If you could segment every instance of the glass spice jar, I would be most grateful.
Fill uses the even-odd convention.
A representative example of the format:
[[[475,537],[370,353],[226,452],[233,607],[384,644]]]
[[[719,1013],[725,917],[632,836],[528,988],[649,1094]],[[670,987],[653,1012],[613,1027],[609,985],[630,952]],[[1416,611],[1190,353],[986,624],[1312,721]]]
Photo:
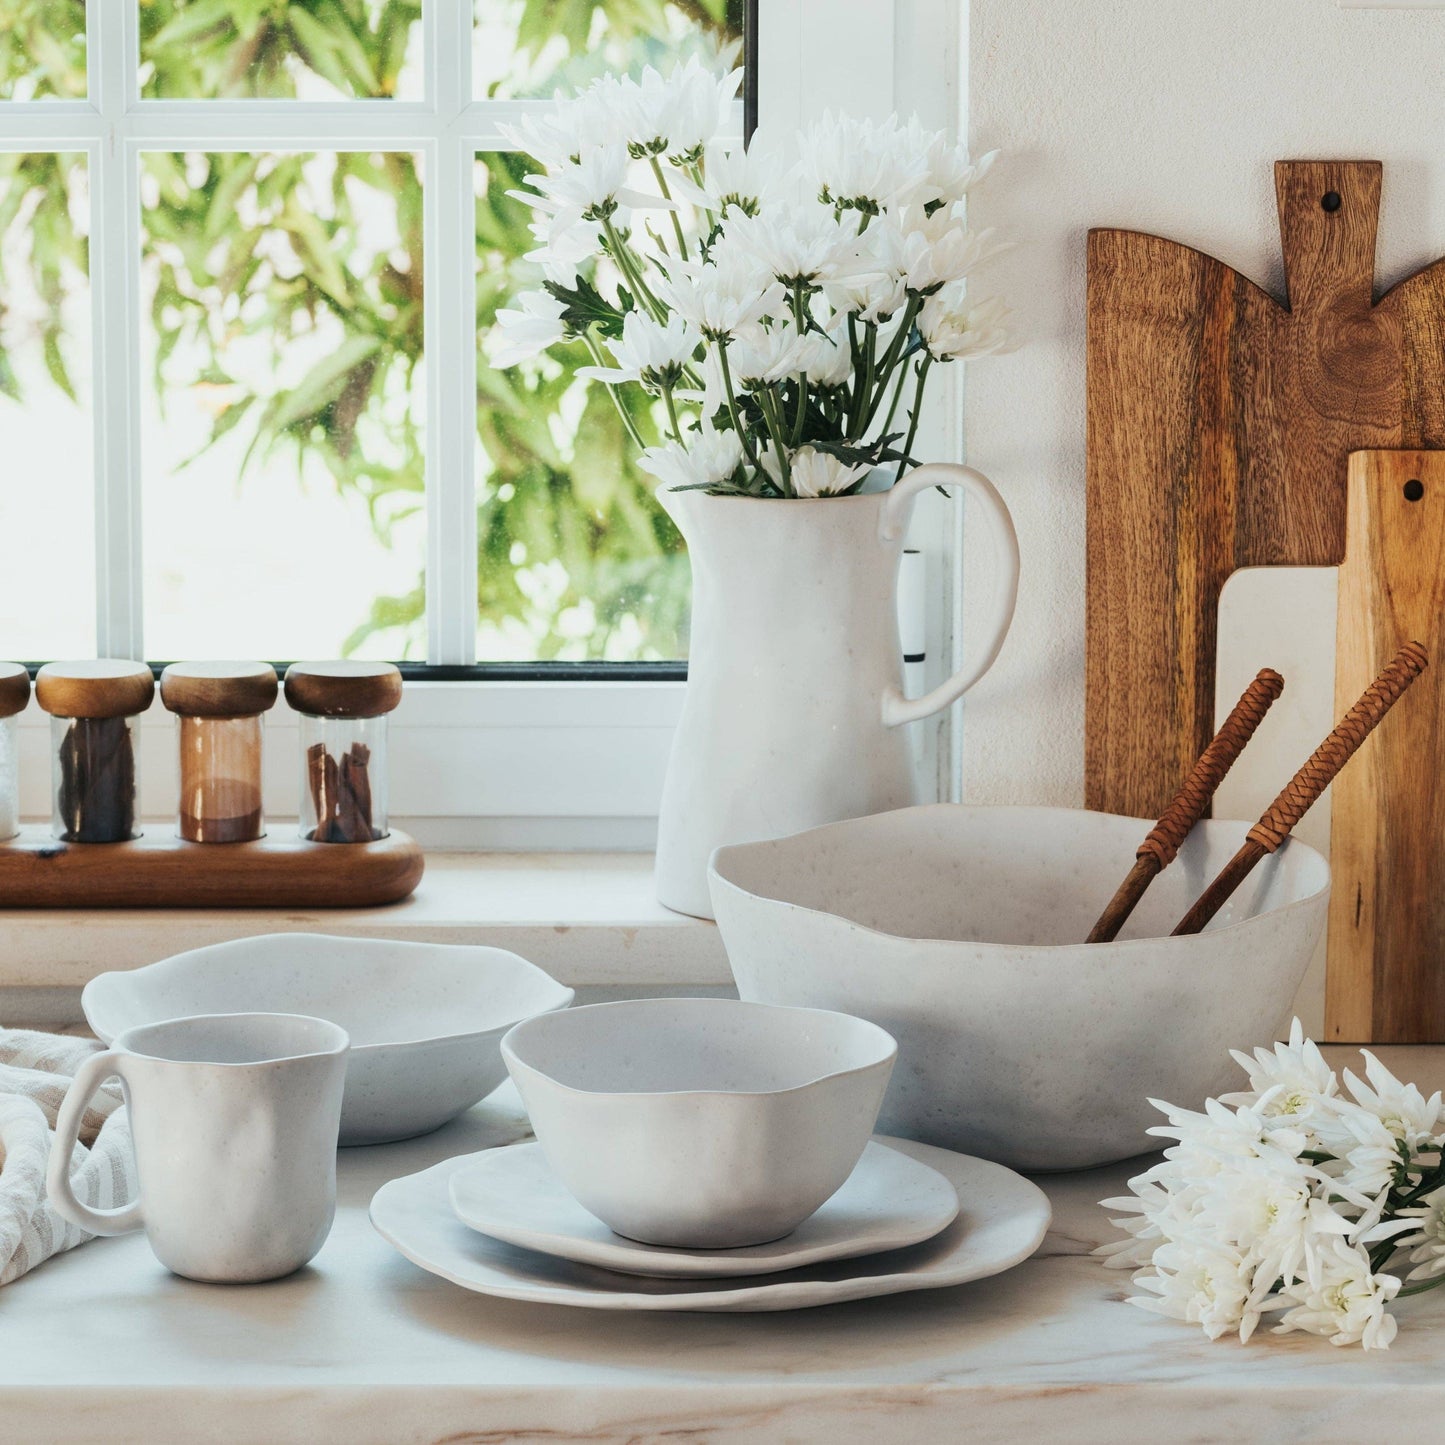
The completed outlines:
[[[264,835],[262,795],[263,714],[273,706],[278,694],[277,675],[270,665],[257,662],[173,663],[162,672],[160,690],[163,705],[176,715],[180,768],[177,828],[180,838],[198,843],[219,844],[257,840]]]
[[[39,670],[35,683],[36,701],[52,717],[53,799],[52,827],[56,838],[66,842],[105,843],[124,841],[139,836],[137,823],[138,777],[135,719],[149,707],[154,695],[154,679],[149,667],[140,662],[104,659],[47,664]]]
[[[0,662],[0,841],[12,838],[19,832],[19,817],[17,733],[17,716],[28,704],[31,688],[28,670],[20,664]]]
[[[293,663],[285,675],[286,702],[300,715],[301,766],[299,811],[301,836],[312,841],[335,843],[365,843],[386,837],[388,832],[387,749],[387,716],[401,700],[403,679],[392,664],[348,661]]]

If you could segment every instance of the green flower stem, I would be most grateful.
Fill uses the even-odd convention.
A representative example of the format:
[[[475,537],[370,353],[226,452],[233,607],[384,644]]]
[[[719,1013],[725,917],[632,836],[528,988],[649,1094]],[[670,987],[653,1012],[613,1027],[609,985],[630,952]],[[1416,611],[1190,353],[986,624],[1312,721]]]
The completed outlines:
[[[1433,1289],[1445,1283],[1445,1274],[1433,1279],[1402,1287],[1397,1293],[1396,1298],[1402,1298],[1423,1293]]]
[[[683,260],[689,260],[688,249],[677,211],[671,209],[670,214],[678,249]],[[672,197],[657,156],[653,155],[650,160],[652,170],[664,200],[671,201]]]
[[[879,430],[880,436],[887,436],[908,378],[908,370],[907,365],[899,366],[897,379],[889,409]]]
[[[605,389],[609,394],[624,426],[633,441],[640,451],[646,449],[646,445],[614,386],[604,383]],[[590,328],[582,334],[582,338],[597,365],[605,367],[609,364]]]
[[[783,476],[790,479],[789,452],[787,429],[783,420],[781,402],[773,387],[769,385],[759,389],[756,393],[766,423],[779,455]]]
[[[728,406],[733,426],[739,437],[747,460],[754,469],[759,469],[759,462],[757,454],[745,429],[742,424],[727,356],[726,342],[719,338],[718,347],[720,364]]]
[[[683,438],[673,394],[673,386],[666,385],[661,388],[673,436],[676,441],[681,445]]]
[[[910,297],[897,330],[885,353],[883,361],[878,369],[879,380],[876,392],[871,396],[867,410],[861,426],[860,434],[865,433],[872,422],[887,390],[893,370],[900,360],[922,304],[918,298]],[[895,409],[897,398],[895,393]],[[886,423],[883,430],[887,430]]]
[[[602,221],[604,234],[608,242],[608,248],[624,275],[652,316],[661,324],[665,324],[668,318],[666,309],[647,285],[637,261],[619,235],[609,217]]]
[[[903,449],[903,457],[900,461],[894,480],[895,484],[902,479],[909,462],[919,423],[924,387],[928,371],[932,363],[932,358],[925,353],[923,358],[917,365],[914,401],[909,428]]]
[[[861,439],[863,422],[869,400],[873,392],[875,380],[875,370],[877,327],[875,323],[865,322],[867,332],[863,350],[863,383],[855,397],[853,410],[850,416],[849,439],[856,441]]]

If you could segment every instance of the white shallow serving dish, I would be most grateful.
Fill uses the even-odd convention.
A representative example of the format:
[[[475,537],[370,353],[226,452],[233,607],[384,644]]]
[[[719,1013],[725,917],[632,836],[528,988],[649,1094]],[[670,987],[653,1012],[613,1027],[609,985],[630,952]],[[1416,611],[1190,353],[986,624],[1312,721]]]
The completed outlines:
[[[1293,839],[1258,867],[1202,935],[1172,939],[1167,933],[1244,840],[1248,823],[1207,819],[1196,827],[1174,864],[1156,879],[1115,943],[1081,943],[1128,869],[1151,822],[1080,810],[930,805],[839,823],[781,839],[719,848],[709,871],[717,920],[742,998],[835,1009],[872,1019],[898,1038],[899,1058],[878,1127],[1030,1170],[1074,1169],[1119,1160],[1159,1146],[1144,1131],[1158,1120],[1150,1096],[1191,1108],[1231,1085],[1237,1073],[1226,1051],[1275,1039],[1325,923],[1330,869],[1320,854]]]
[[[847,1180],[871,1135],[897,1049],[892,1037],[876,1025],[843,1014],[713,998],[662,998],[599,1004],[530,1019],[505,1035],[501,1052],[548,1161],[572,1196],[614,1232],[646,1244],[713,1250],[762,1243],[788,1235]]]
[[[516,1022],[569,1005],[574,992],[516,954],[496,948],[347,938],[297,933],[265,935],[196,949],[136,970],[100,974],[83,989],[82,1004],[89,1026],[105,1042],[135,1025],[191,1015],[265,1011],[311,1015],[339,1024],[352,1038],[339,1136],[341,1145],[376,1144],[433,1131],[492,1091],[506,1077],[499,1041]]]
[[[716,1251],[674,1250],[639,1243],[615,1234],[578,1204],[561,1184],[536,1142],[486,1151],[450,1176],[450,1197],[454,1214],[470,1227],[497,1240],[557,1257],[637,1275],[691,1279],[746,1276],[781,1272],[830,1259],[850,1258],[908,1247],[934,1237],[956,1218],[960,1205],[955,1190],[938,1171],[875,1140],[869,1142],[852,1174],[840,1189],[789,1236],[763,1245]]]
[[[606,1310],[641,1311],[760,1312],[804,1308],[857,1299],[955,1285],[1001,1273],[1029,1257],[1040,1245],[1051,1219],[1048,1199],[1034,1184],[1001,1166],[908,1141],[890,1139],[884,1142],[941,1173],[955,1189],[962,1207],[954,1222],[925,1244],[855,1260],[837,1260],[758,1279],[681,1280],[633,1277],[524,1250],[472,1231],[452,1214],[449,1198],[450,1178],[479,1156],[462,1156],[384,1185],[373,1198],[369,1217],[380,1234],[411,1262],[468,1290],[512,1299]]]

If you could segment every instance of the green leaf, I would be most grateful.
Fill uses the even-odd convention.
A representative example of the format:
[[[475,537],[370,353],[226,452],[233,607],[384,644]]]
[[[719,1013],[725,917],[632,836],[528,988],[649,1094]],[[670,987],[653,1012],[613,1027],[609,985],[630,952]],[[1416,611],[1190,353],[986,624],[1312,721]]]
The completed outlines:
[[[381,350],[381,343],[374,337],[351,335],[333,353],[317,363],[297,387],[290,391],[278,408],[267,420],[270,429],[279,432],[301,420],[313,416],[338,398],[345,388],[353,370],[375,356]]]
[[[599,334],[612,340],[622,335],[623,313],[606,301],[586,278],[579,276],[573,288],[567,288],[554,281],[544,281],[545,290],[565,306],[561,319],[571,332],[580,334],[595,326]]]

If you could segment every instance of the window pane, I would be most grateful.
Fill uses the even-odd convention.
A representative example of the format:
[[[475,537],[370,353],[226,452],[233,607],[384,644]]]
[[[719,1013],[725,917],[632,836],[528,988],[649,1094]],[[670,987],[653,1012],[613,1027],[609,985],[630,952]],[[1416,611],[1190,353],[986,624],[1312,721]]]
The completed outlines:
[[[0,100],[28,101],[49,98],[78,99],[87,95],[85,24],[85,0],[0,0]]]
[[[62,656],[91,655],[95,644],[93,460],[90,401],[90,298],[87,265],[89,211],[85,155],[0,153],[0,433],[5,457],[0,467],[0,538],[5,542],[5,561],[0,570],[0,654],[10,660],[37,661]]]
[[[157,0],[140,0],[141,91],[146,98],[295,98],[303,100],[334,100],[340,98],[423,98],[421,0]]]
[[[643,473],[605,385],[577,380],[575,370],[591,361],[581,346],[558,349],[503,372],[490,367],[485,352],[498,309],[509,307],[519,287],[538,284],[538,269],[522,257],[534,247],[528,207],[506,194],[538,167],[527,156],[497,153],[477,158],[478,392],[479,660],[644,660],[680,658],[685,654],[690,576],[680,537],[653,497],[654,480]],[[658,440],[658,420],[636,387],[618,390],[646,441]]]
[[[744,0],[690,0],[690,4],[666,0],[574,0],[562,5],[553,0],[475,0],[473,52],[474,96],[479,99],[551,96],[557,88],[573,92],[604,73],[635,73],[648,63],[666,72],[674,62],[696,54],[722,65],[739,53],[743,30]]]
[[[147,384],[142,422],[146,645],[150,657],[253,656],[276,659],[349,653],[370,658],[424,656],[424,570],[422,201],[419,159],[408,153],[328,153],[146,154],[142,178]]]

